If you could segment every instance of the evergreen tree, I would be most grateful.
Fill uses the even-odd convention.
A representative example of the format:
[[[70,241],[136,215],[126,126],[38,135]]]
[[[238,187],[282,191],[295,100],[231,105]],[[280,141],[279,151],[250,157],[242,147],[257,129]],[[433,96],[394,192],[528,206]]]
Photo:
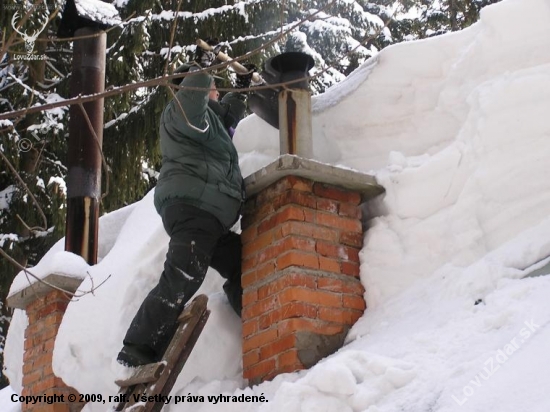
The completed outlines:
[[[482,8],[488,5],[499,2],[500,0],[404,0],[400,2],[399,12],[396,16],[405,15],[406,17],[394,19],[389,26],[395,41],[412,40],[430,37],[443,34],[448,32],[461,30],[468,27],[479,20],[479,14]]]
[[[282,51],[301,51],[312,55],[316,63],[310,74],[314,75],[320,74],[311,81],[311,86],[314,93],[321,93],[328,87],[342,80],[367,59],[377,52],[376,42],[381,40],[385,36],[384,29],[384,21],[376,14],[370,12],[358,1],[336,1],[332,2],[312,1],[303,1],[300,5],[289,9],[289,20],[294,22],[304,20],[302,24],[288,35]],[[378,12],[383,9],[379,7]]]
[[[22,118],[0,122],[2,165],[0,172],[0,247],[22,266],[34,265],[62,234],[64,227],[64,178],[66,171],[64,164],[66,148],[64,126],[65,108],[31,114]],[[0,53],[0,112],[7,112],[53,101],[58,97],[66,81],[65,75],[70,64],[69,56],[61,44],[49,44],[46,40],[51,30],[51,23],[40,34],[33,48],[37,55],[47,54],[49,60],[14,60],[14,54],[26,54],[25,45],[21,40],[10,45],[0,43],[0,48],[8,53]],[[0,341],[0,361],[3,365],[4,334],[7,330],[11,311],[5,306],[4,301],[12,281],[18,269],[3,257],[0,262],[0,326],[2,337]],[[20,30],[30,33],[43,27],[52,11],[44,3],[39,6]],[[16,25],[26,13],[23,3],[12,3],[10,8],[4,5],[0,17],[0,27],[12,28],[12,16]],[[0,386],[7,384],[3,373],[0,377]],[[10,37],[11,30],[5,34]],[[33,199],[39,204],[39,209]]]

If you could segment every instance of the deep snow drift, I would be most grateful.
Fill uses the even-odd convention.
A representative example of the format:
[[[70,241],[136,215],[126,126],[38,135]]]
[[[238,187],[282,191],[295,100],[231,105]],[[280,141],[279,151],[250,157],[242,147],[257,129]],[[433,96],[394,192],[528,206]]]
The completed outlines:
[[[362,253],[361,279],[366,289],[367,311],[350,332],[345,347],[310,370],[284,375],[249,390],[240,377],[240,323],[220,291],[221,278],[211,270],[200,292],[210,293],[212,314],[192,356],[174,388],[172,395],[265,394],[269,403],[204,403],[169,405],[166,411],[313,411],[320,412],[461,411],[548,411],[550,404],[546,392],[550,384],[550,356],[546,347],[550,337],[550,276],[528,276],[549,274],[550,246],[550,58],[550,3],[546,0],[507,0],[483,10],[480,22],[462,32],[387,48],[334,88],[314,99],[314,148],[316,160],[375,173],[388,193],[364,209],[370,218]],[[148,194],[141,202],[101,218],[101,263],[86,269],[97,284],[110,275],[105,285],[69,305],[57,339],[54,355],[54,371],[82,393],[116,395],[115,379],[126,372],[113,361],[133,314],[160,274],[168,240]],[[245,175],[253,172],[278,156],[278,132],[253,115],[240,124],[235,137]],[[20,392],[24,314],[19,310],[13,320],[6,349],[8,372],[14,391]],[[62,249],[61,242],[43,259],[49,270],[56,269]],[[105,411],[106,405],[89,403],[84,411]],[[12,293],[25,285],[21,274],[12,287]],[[90,289],[90,279],[85,279],[80,289]]]

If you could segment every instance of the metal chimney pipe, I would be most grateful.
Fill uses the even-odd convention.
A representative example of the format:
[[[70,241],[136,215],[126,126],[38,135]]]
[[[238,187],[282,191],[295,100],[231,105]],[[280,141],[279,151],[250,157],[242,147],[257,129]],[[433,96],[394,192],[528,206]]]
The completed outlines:
[[[311,95],[307,78],[308,72],[314,65],[313,58],[305,53],[297,52],[287,52],[274,57],[266,65],[269,72],[276,75],[279,82],[284,83],[289,82],[278,94],[279,119],[280,153],[297,155],[306,158],[313,158],[311,108]]]
[[[291,154],[306,158],[313,158],[312,130],[311,109],[311,95],[308,90],[292,89],[288,89],[280,92],[279,97],[279,122],[280,154]]]
[[[67,208],[65,250],[80,255],[90,264],[97,264],[99,204],[101,193],[101,177],[103,128],[104,98],[99,98],[81,105],[70,106],[67,190]],[[106,44],[107,37],[104,30],[121,22],[118,13],[113,5],[104,2],[101,9],[82,7],[84,0],[66,0],[57,36],[63,38],[75,37],[73,45],[73,57],[71,87],[71,97],[82,95],[91,95],[103,92],[105,87]]]
[[[97,264],[99,203],[101,194],[101,152],[103,133],[103,111],[104,98],[82,104],[94,131],[91,131],[86,118],[79,105],[72,105],[70,109],[67,188],[68,188],[65,250],[81,255],[90,264]],[[92,95],[104,91],[105,79],[106,45],[106,33],[100,29],[85,27],[75,31],[75,37],[84,37],[74,41],[71,96]]]

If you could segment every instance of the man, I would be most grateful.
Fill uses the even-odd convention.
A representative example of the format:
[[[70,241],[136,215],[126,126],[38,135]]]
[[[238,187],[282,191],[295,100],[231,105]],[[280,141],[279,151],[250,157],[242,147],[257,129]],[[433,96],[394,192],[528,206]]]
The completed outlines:
[[[241,285],[241,247],[240,236],[229,230],[239,217],[239,212],[244,201],[244,185],[238,162],[237,152],[231,140],[230,131],[244,115],[246,97],[239,93],[229,93],[218,103],[219,94],[216,89],[213,77],[205,72],[193,72],[212,65],[216,53],[203,51],[198,48],[197,65],[193,65],[181,83],[181,88],[162,114],[160,128],[160,142],[163,159],[162,166],[154,197],[155,206],[161,217],[170,241],[163,272],[157,285],[148,295],[137,312],[124,339],[124,345],[117,358],[120,363],[134,367],[160,360],[177,326],[177,318],[185,305],[202,284],[209,266],[213,267],[227,280],[224,289],[234,310],[240,315],[242,290]],[[237,86],[249,87],[252,73],[238,77]]]

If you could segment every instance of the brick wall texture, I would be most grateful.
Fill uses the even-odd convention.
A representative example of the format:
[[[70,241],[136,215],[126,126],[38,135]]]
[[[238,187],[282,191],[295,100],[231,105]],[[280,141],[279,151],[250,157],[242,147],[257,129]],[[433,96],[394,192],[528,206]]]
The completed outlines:
[[[65,403],[61,402],[50,404],[41,402],[34,404],[21,404],[23,412],[74,412],[82,409],[83,405],[68,402],[67,398],[69,394],[78,394],[75,390],[69,387],[59,378],[54,373],[52,367],[53,352],[55,341],[59,327],[69,301],[68,297],[62,292],[53,290],[45,296],[37,299],[26,308],[29,323],[25,333],[22,396],[53,395],[64,395]]]
[[[363,297],[364,290],[359,280],[359,254],[363,239],[359,193],[288,175],[247,201],[242,220],[243,264],[243,375],[253,384],[272,378],[278,374],[306,368],[341,346],[346,333],[362,314],[366,307]]]

